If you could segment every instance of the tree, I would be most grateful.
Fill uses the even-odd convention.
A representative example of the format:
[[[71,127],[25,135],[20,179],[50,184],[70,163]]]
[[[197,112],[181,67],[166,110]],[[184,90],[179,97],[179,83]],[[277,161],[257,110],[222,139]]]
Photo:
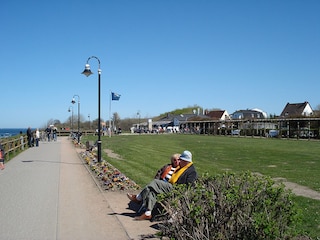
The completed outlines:
[[[47,126],[54,125],[56,120],[52,119],[49,119],[47,122]]]
[[[94,119],[91,124],[92,129],[98,129],[98,119]],[[101,120],[101,123],[105,122],[104,121],[102,117],[100,120]]]
[[[113,122],[113,126],[119,128],[120,126],[121,119],[120,118],[119,114],[116,112],[113,113],[113,119],[112,117]]]
[[[133,124],[137,123],[137,120],[134,118],[126,118],[122,120],[121,121],[121,122],[119,126],[122,130],[126,131],[130,131],[130,129],[133,125]]]

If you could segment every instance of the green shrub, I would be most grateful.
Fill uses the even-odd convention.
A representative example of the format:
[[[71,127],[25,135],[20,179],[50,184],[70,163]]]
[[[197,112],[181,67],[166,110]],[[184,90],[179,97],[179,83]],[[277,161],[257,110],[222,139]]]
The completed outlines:
[[[292,200],[291,192],[285,190],[283,185],[275,185],[274,181],[267,177],[253,174],[249,172],[245,172],[238,175],[228,173],[214,177],[205,176],[198,179],[194,186],[176,185],[170,193],[160,196],[160,201],[165,211],[167,212],[169,220],[163,222],[160,228],[161,234],[176,239],[282,239],[289,238],[293,235],[292,226],[296,223],[297,217],[297,213],[296,208]]]

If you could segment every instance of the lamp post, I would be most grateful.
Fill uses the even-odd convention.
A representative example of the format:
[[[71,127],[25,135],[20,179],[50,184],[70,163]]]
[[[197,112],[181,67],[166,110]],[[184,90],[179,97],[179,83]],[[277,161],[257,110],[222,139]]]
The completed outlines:
[[[90,114],[88,114],[89,124],[89,128],[91,131],[91,123],[90,118]]]
[[[137,113],[138,117],[138,121],[139,119],[138,123],[139,135],[141,133],[140,122],[140,111],[138,111]]]
[[[71,112],[70,107],[72,109],[71,122],[71,130],[73,133],[73,108],[74,107],[70,106],[69,105],[68,112]]]
[[[76,100],[75,102],[75,97],[79,98],[78,99],[78,134],[77,132],[78,145],[80,142],[80,99],[79,95],[74,95],[71,102],[73,104],[75,104]]]
[[[98,62],[98,139],[97,143],[98,151],[98,162],[101,162],[101,126],[100,107],[100,91],[101,93],[100,86],[101,72],[100,65],[100,61],[97,57],[93,56],[92,56],[87,59],[87,62],[85,66],[85,70],[81,73],[83,74],[87,76],[87,77],[94,73],[90,70],[89,60],[93,58],[97,60]]]

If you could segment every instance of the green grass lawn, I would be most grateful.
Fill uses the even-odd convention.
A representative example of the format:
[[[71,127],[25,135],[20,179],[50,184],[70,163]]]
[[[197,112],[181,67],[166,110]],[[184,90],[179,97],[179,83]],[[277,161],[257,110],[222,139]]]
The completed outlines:
[[[199,175],[207,173],[211,175],[219,174],[227,171],[236,172],[240,172],[248,170],[273,177],[280,177],[320,192],[320,142],[318,141],[269,139],[248,137],[246,138],[218,136],[194,135],[166,134],[162,135],[122,135],[110,137],[102,137],[102,149],[110,149],[121,156],[124,160],[119,160],[107,157],[106,153],[103,152],[102,157],[142,187],[150,181],[161,166],[169,162],[170,156],[174,153],[180,153],[185,150],[191,151],[193,155],[193,160]],[[303,222],[303,229],[313,237],[320,237],[320,201],[308,199],[303,197],[295,197],[296,201],[302,212]],[[96,137],[84,137],[82,141],[92,140],[96,140]]]

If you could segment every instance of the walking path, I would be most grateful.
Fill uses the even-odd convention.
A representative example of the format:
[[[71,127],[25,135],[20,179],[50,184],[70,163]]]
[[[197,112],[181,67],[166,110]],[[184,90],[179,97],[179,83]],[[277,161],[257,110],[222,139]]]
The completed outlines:
[[[79,156],[76,149],[67,137],[61,137],[55,142],[40,142],[40,146],[28,149],[21,153],[6,164],[6,169],[0,172],[0,239],[13,240],[83,240],[117,239],[121,240],[130,239],[134,240],[143,239],[156,239],[154,235],[157,231],[157,224],[149,221],[134,221],[135,212],[129,208],[126,192],[109,192],[101,191],[98,185],[83,161]]]

